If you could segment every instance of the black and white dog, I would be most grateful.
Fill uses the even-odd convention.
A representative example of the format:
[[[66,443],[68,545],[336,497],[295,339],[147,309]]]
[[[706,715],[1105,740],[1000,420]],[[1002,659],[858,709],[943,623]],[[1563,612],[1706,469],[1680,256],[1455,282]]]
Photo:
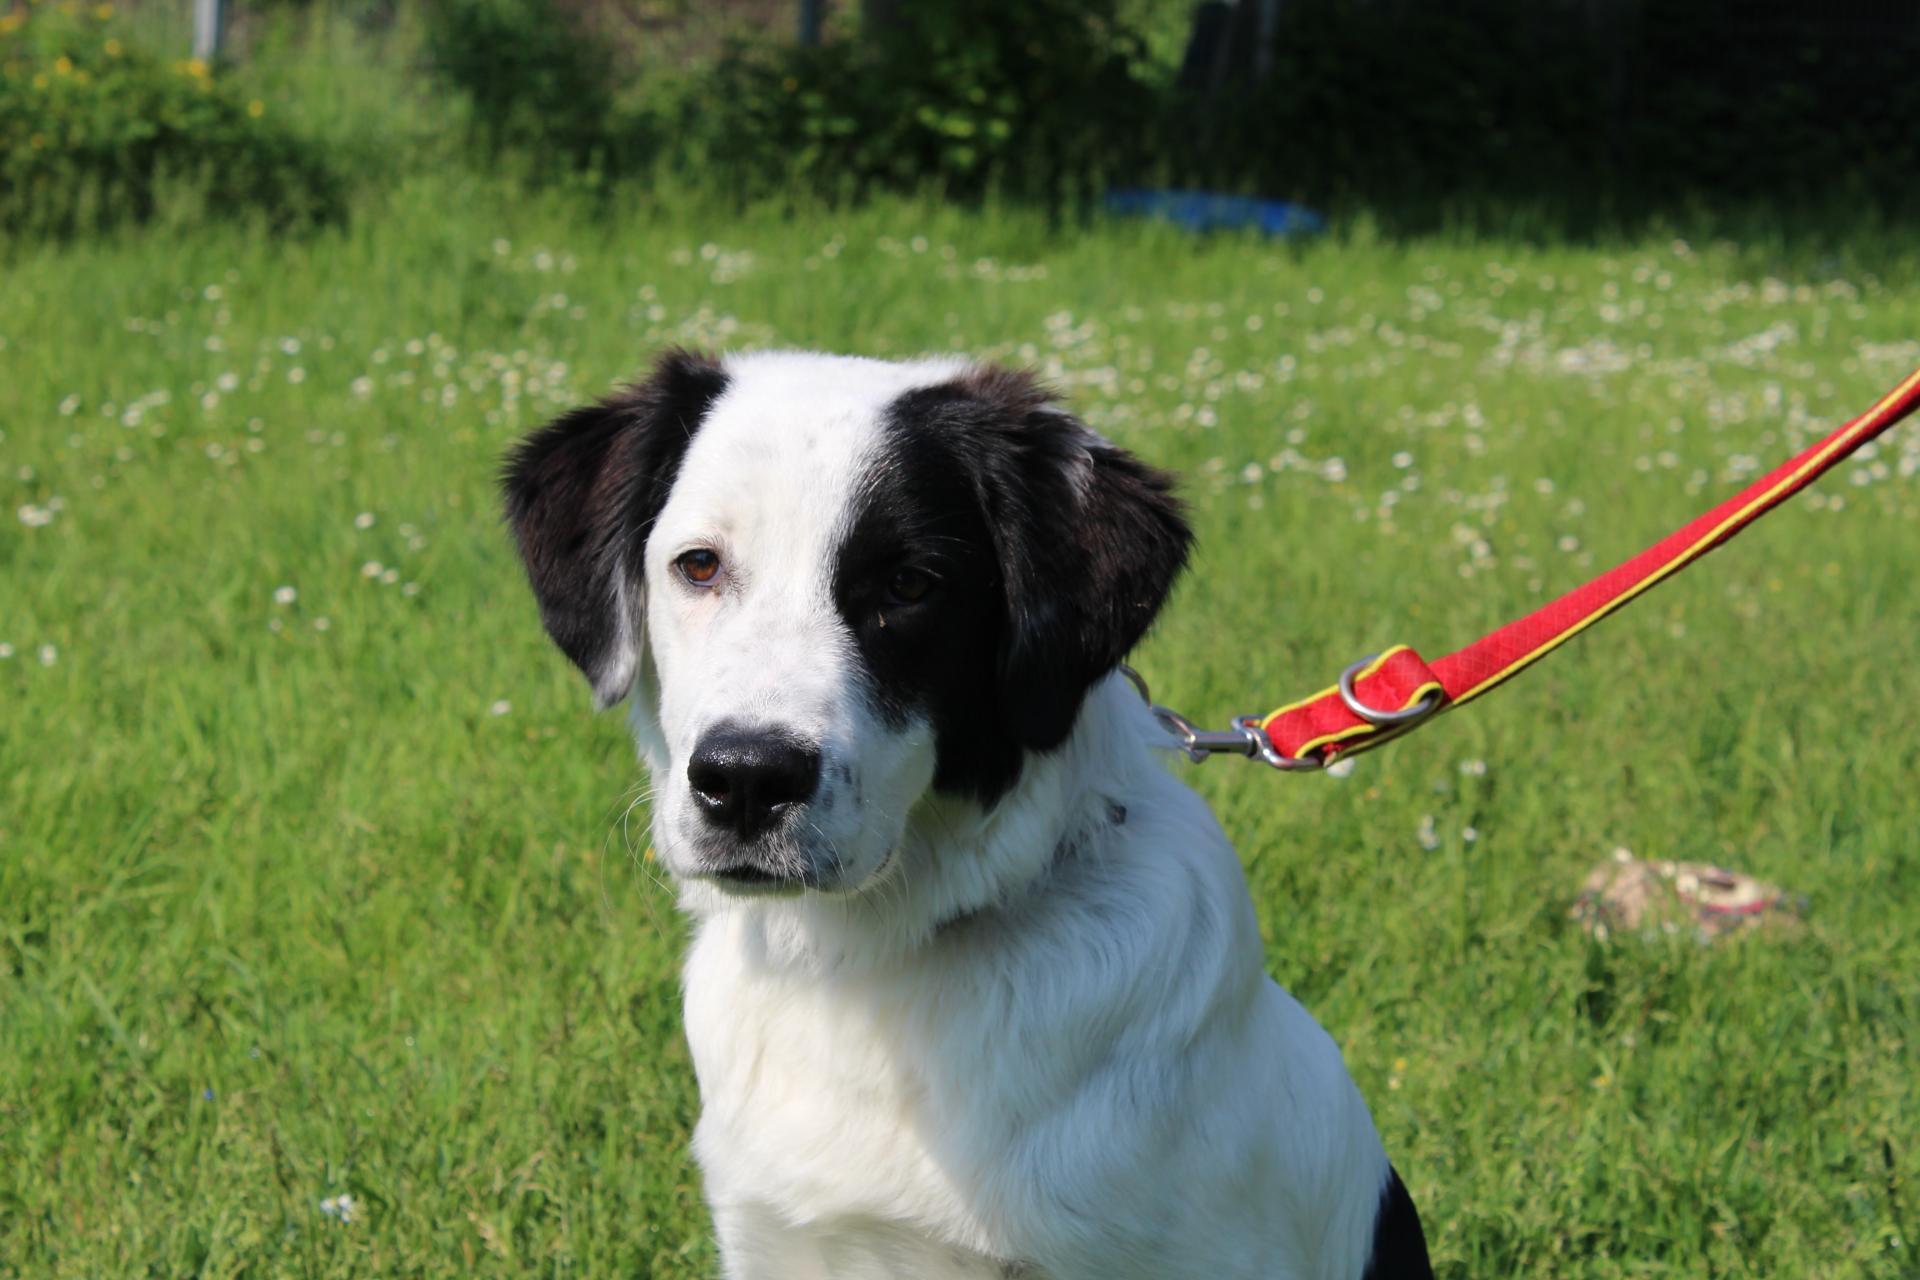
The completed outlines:
[[[653,842],[697,928],[685,972],[685,1021],[704,1104],[694,1141],[729,1278],[1016,1277],[1052,1280],[1422,1277],[1431,1274],[1418,1220],[1333,1041],[1262,969],[1262,948],[1240,864],[1209,810],[1161,762],[1165,737],[1115,666],[1146,631],[1185,560],[1190,536],[1167,478],[1102,440],[1026,375],[943,358],[902,364],[788,352],[709,358],[675,350],[640,384],[538,430],[508,459],[506,506],[547,629],[606,706],[632,694],[632,723],[654,786]]]

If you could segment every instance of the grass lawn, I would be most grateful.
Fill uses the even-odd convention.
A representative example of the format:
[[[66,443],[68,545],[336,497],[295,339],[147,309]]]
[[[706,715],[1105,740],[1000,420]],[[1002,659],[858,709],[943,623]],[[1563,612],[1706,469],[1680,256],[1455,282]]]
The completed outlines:
[[[647,865],[638,772],[619,716],[592,716],[585,687],[544,638],[497,515],[493,477],[503,445],[671,344],[807,346],[889,356],[952,349],[1039,366],[1108,434],[1187,477],[1202,540],[1195,566],[1138,661],[1160,697],[1209,722],[1314,691],[1358,655],[1404,640],[1435,657],[1624,557],[1875,398],[1920,360],[1920,255],[1874,246],[1830,257],[1660,236],[1581,249],[1462,237],[1389,244],[1360,231],[1299,248],[1122,225],[1058,231],[1022,214],[885,203],[851,215],[712,217],[662,202],[609,220],[446,178],[420,181],[340,233],[288,244],[221,229],[0,252],[0,1054],[0,1276],[714,1276],[716,1265],[686,1140],[697,1102],[676,1013],[681,925]],[[1916,1276],[1920,1264],[1920,428],[1911,428],[1507,689],[1334,777],[1278,777],[1229,760],[1191,771],[1237,839],[1268,936],[1268,964],[1342,1042],[1449,1276]],[[1804,928],[1704,947],[1684,935],[1591,942],[1564,914],[1584,872],[1619,845],[1645,856],[1722,860],[1806,895]]]

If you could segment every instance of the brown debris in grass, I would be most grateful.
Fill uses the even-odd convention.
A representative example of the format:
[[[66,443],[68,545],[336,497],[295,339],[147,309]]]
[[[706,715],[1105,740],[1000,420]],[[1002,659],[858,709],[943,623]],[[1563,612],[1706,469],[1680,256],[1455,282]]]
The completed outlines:
[[[1589,874],[1568,913],[1592,936],[1603,941],[1617,933],[1649,935],[1690,929],[1704,946],[1735,934],[1796,927],[1805,908],[1804,898],[1746,874],[1708,863],[1638,859],[1622,847]]]

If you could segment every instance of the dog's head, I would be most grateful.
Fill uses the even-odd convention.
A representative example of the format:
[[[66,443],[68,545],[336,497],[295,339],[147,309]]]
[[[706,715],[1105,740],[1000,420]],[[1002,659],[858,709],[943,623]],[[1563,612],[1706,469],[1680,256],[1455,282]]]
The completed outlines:
[[[1068,738],[1087,692],[1143,636],[1184,561],[1190,537],[1167,478],[1113,447],[1057,405],[1030,375],[946,360],[899,364],[783,352],[717,359],[673,350],[642,383],[536,431],[507,460],[507,511],[548,631],[607,706],[634,690],[641,748],[653,773],[655,843],[670,871],[744,893],[809,889],[853,893],[874,882],[899,849],[911,812],[932,794],[992,804],[1014,784],[1031,754],[1052,752]]]

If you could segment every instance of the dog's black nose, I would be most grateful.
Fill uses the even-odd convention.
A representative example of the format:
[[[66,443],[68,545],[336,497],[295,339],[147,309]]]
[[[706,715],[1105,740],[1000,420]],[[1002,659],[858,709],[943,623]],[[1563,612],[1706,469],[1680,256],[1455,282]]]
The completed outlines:
[[[727,828],[743,839],[752,839],[766,832],[794,806],[807,802],[819,784],[820,756],[818,749],[775,730],[750,730],[724,725],[704,735],[690,758],[687,775],[696,802],[712,823]]]

